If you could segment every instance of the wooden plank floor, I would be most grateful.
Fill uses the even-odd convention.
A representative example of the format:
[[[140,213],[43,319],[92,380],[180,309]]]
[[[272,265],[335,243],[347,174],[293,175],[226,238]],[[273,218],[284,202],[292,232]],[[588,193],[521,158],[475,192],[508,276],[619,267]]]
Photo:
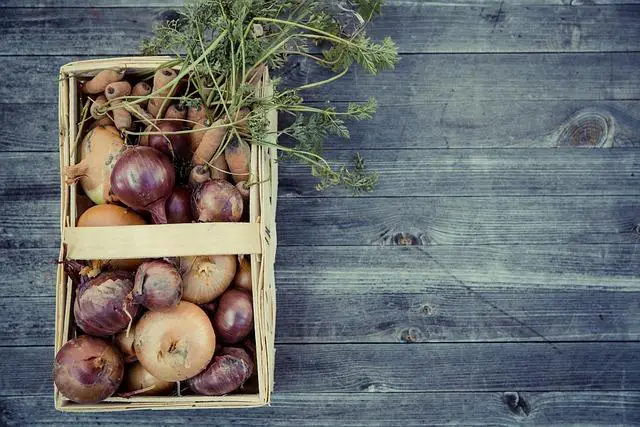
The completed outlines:
[[[640,425],[640,2],[633,0],[511,0],[388,1],[382,18],[372,27],[374,38],[390,33],[398,43],[402,57],[396,71],[372,78],[356,70],[330,88],[308,93],[310,102],[347,102],[375,96],[381,105],[375,120],[353,125],[351,142],[331,141],[328,156],[342,163],[357,149],[380,174],[379,190],[356,199],[340,189],[317,194],[305,170],[294,164],[282,164],[278,219],[276,376],[273,406],[262,409],[85,415],[66,415],[53,410],[52,387],[54,280],[58,243],[57,69],[71,60],[137,53],[138,40],[182,2],[178,0],[88,0],[80,7],[72,0],[7,0],[0,2],[0,65],[8,72],[0,89],[0,307],[5,326],[0,331],[0,425],[188,424],[225,425]],[[294,83],[324,75],[301,59],[284,72],[283,79]]]

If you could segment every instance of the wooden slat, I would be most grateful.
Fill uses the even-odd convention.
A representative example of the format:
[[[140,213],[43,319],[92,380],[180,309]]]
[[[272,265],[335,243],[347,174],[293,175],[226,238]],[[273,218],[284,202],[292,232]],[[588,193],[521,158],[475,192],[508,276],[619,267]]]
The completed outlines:
[[[187,417],[189,425],[284,426],[288,425],[307,426],[328,425],[357,426],[422,425],[427,419],[430,425],[447,425],[451,424],[509,426],[521,424],[534,425],[548,424],[565,425],[631,425],[640,423],[640,392],[529,392],[521,393],[507,391],[482,393],[338,393],[328,394],[284,393],[275,395],[272,406],[247,410],[190,411],[166,411],[152,415],[147,412],[111,413],[74,415],[55,412],[49,395],[0,398],[3,422],[10,426],[35,425],[60,425],[89,426],[96,422],[112,424],[156,425],[160,422],[164,425],[184,425]]]
[[[640,147],[640,104],[636,101],[528,101],[524,100],[513,102],[462,100],[458,102],[440,102],[436,100],[413,104],[400,103],[380,106],[373,120],[348,123],[352,138],[348,141],[332,137],[327,143],[328,149],[353,151],[366,149],[429,148],[519,148],[550,147],[575,143],[589,144],[610,137],[614,147]],[[0,151],[57,151],[56,105],[43,103],[9,104],[0,103],[0,128],[5,130],[4,136],[0,141]],[[290,122],[288,115],[282,114],[279,119],[283,126]],[[340,111],[347,107],[344,103],[334,103]],[[15,126],[24,122],[35,126]]]
[[[305,93],[305,100],[360,101],[374,95],[381,105],[396,105],[400,99],[405,104],[423,103],[427,101],[460,102],[500,101],[507,104],[515,100],[627,100],[640,98],[640,53],[585,53],[581,54],[520,54],[462,55],[451,54],[425,55],[403,55],[395,72],[388,71],[374,77],[355,69],[337,82]],[[23,57],[7,56],[0,58],[0,66],[12,70],[0,89],[0,98],[6,103],[35,102],[35,97],[24,87],[39,87],[38,102],[57,103],[57,73],[60,66],[68,62],[85,58],[69,56]],[[327,78],[331,74],[310,65],[306,59],[291,62],[284,72],[284,84],[298,85]]]
[[[59,249],[52,247],[46,249],[24,250],[0,250],[0,262],[2,274],[0,274],[0,298],[8,297],[41,296],[52,297],[55,293],[55,278]],[[49,304],[54,304],[52,299]]]
[[[278,345],[276,351],[276,394],[303,390],[310,393],[354,392],[365,391],[377,392],[464,391],[503,391],[507,390],[530,391],[567,391],[571,390],[592,391],[637,391],[640,387],[640,342],[621,343],[547,343],[413,344],[409,345],[393,344],[330,344]],[[53,347],[0,347],[0,359],[4,362],[0,367],[0,396],[25,396],[52,391],[52,371]]]
[[[599,7],[547,6],[530,7],[505,3],[474,6],[461,5],[456,7],[415,2],[404,4],[390,4],[383,9],[383,14],[371,26],[369,31],[374,39],[380,39],[386,35],[392,36],[402,53],[464,52],[558,52],[637,51],[640,47],[640,7],[633,5],[603,6]],[[32,54],[123,55],[139,53],[140,41],[150,34],[156,25],[175,14],[173,10],[165,8],[121,8],[93,9],[75,7],[71,8],[20,8],[4,9],[0,17],[0,55]]]

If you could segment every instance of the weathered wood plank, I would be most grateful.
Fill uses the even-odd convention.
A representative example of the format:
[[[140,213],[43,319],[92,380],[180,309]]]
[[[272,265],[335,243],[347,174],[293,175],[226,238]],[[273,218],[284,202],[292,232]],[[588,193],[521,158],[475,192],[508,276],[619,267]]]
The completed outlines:
[[[7,297],[50,296],[55,295],[55,284],[57,263],[59,252],[58,248],[51,247],[46,249],[22,250],[0,250],[0,272],[0,299]]]
[[[473,6],[464,5],[455,7],[414,2],[386,5],[382,15],[370,27],[371,37],[379,39],[388,34],[395,40],[401,53],[474,52],[566,52],[637,51],[640,46],[640,7],[633,5],[592,7],[548,6],[529,7],[502,3]],[[139,42],[150,34],[156,25],[174,14],[170,8],[119,8],[93,9],[76,8],[5,8],[0,16],[0,55],[32,54],[125,55],[139,53]]]
[[[449,102],[431,101],[413,104],[381,105],[372,121],[350,122],[351,140],[332,139],[326,144],[329,149],[350,151],[367,149],[432,148],[527,148],[577,144],[588,145],[606,141],[616,147],[640,147],[640,101],[535,101],[519,100],[514,102],[462,100]],[[0,103],[0,128],[4,129],[4,135],[0,142],[0,151],[58,151],[57,105],[42,103]],[[289,117],[280,115],[281,126],[285,126]],[[345,103],[335,103],[338,109],[346,108]]]
[[[242,426],[287,426],[291,425],[302,426],[332,425],[353,426],[423,425],[428,421],[429,425],[490,425],[510,427],[516,425],[632,425],[640,422],[640,392],[521,392],[508,392],[460,393],[451,392],[431,393],[335,393],[321,395],[300,393],[284,393],[274,394],[272,406],[254,409],[203,411],[164,411],[160,413],[141,412],[86,414],[61,413],[54,410],[50,395],[0,398],[0,420],[7,426],[40,425],[57,425],[92,426],[96,423],[115,424],[157,425],[160,419],[163,425],[192,425],[225,426],[230,424]]]
[[[584,53],[580,54],[496,54],[489,55],[423,54],[402,56],[395,72],[384,72],[374,77],[355,69],[333,84],[305,93],[306,101],[323,101],[329,99],[333,102],[366,100],[370,96],[375,96],[381,105],[395,105],[399,103],[410,105],[434,100],[447,103],[464,101],[475,103],[491,100],[508,104],[515,100],[631,100],[640,98],[640,53]],[[0,98],[6,103],[42,102],[57,103],[58,68],[67,62],[88,58],[76,56],[48,56],[26,57],[0,56],[0,66],[12,70],[0,90]],[[305,59],[292,62],[283,75],[285,84],[301,85],[307,82],[325,79],[331,74],[310,65]],[[39,87],[38,99],[24,87]]]
[[[640,386],[640,342],[615,343],[517,343],[409,344],[331,344],[277,345],[275,393],[306,391],[312,393],[352,392],[371,391],[379,392],[464,391],[503,391],[507,390],[530,391],[567,391],[571,390],[592,391],[636,391]],[[4,363],[0,365],[0,396],[24,396],[50,392],[52,388],[52,373],[53,347],[0,347],[0,358]]]
[[[330,245],[428,245],[512,244],[587,243],[593,244],[616,243],[630,244],[638,241],[640,218],[640,200],[635,196],[611,196],[602,197],[580,196],[546,197],[445,197],[415,198],[371,198],[366,201],[358,198],[283,198],[278,205],[278,216],[287,220],[278,222],[279,245]],[[56,247],[59,243],[59,203],[57,194],[47,197],[25,194],[15,200],[0,205],[0,217],[4,218],[0,231],[0,248],[22,249],[38,247]]]

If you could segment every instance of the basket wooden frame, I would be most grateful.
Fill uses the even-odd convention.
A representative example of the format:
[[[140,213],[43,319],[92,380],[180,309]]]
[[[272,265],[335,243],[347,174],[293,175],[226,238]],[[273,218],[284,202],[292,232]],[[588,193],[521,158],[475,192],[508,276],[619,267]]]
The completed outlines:
[[[135,397],[127,398],[113,397],[96,404],[77,404],[67,399],[54,387],[55,408],[60,411],[89,412],[117,411],[146,409],[163,410],[202,408],[234,408],[262,406],[269,403],[273,389],[275,346],[275,289],[274,266],[277,243],[275,217],[278,177],[275,147],[251,146],[251,172],[260,183],[251,187],[249,207],[250,223],[219,223],[181,224],[83,228],[76,228],[76,184],[66,185],[64,177],[65,168],[76,163],[75,146],[77,134],[79,90],[78,79],[85,79],[104,69],[121,69],[127,72],[153,71],[172,58],[159,56],[155,57],[127,57],[73,62],[65,65],[60,69],[59,92],[60,181],[61,195],[60,217],[61,243],[59,260],[79,259],[135,258],[194,255],[250,254],[251,259],[258,384],[258,394],[234,394],[225,396]],[[55,349],[56,353],[69,338],[72,306],[72,285],[60,262],[57,270],[55,328]],[[259,90],[265,97],[273,92],[266,72]],[[271,111],[269,118],[274,143],[277,127],[277,111]]]

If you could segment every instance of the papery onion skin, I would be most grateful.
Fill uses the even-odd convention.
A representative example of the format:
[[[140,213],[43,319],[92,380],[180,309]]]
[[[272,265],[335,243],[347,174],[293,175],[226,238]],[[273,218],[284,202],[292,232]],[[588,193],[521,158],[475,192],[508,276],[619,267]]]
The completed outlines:
[[[203,371],[196,376],[188,380],[188,387],[196,393],[204,395],[217,396],[228,394],[240,388],[252,375],[254,371],[254,365],[250,357],[244,349],[232,347],[227,347],[222,349],[219,355],[215,355],[210,365]]]
[[[79,286],[74,305],[74,316],[77,324],[85,333],[96,336],[107,336],[116,334],[127,327],[138,312],[138,305],[133,300],[132,295],[133,283],[131,273],[124,271],[110,271],[102,273],[85,283]]]
[[[147,311],[136,324],[136,337],[134,343],[135,350],[139,361],[145,369],[155,377],[166,381],[177,382],[195,376],[208,365],[214,353],[216,342],[215,332],[208,317],[204,311],[196,305],[186,301],[180,301],[176,307],[163,311]]]
[[[192,194],[192,212],[196,221],[201,222],[237,222],[241,219],[243,211],[243,200],[239,191],[235,186],[224,180],[217,179],[206,182],[195,188]]]
[[[243,291],[235,289],[228,289],[220,298],[218,305],[213,321],[214,328],[220,339],[229,344],[234,344],[246,338],[253,328],[253,310],[251,296],[247,293]]]
[[[173,190],[175,183],[175,170],[168,157],[156,149],[149,147],[136,146],[130,148],[122,154],[116,163],[111,174],[111,191],[124,203],[131,208],[149,211],[152,216],[154,223],[161,224],[167,223],[165,203]]]
[[[166,199],[166,207],[167,223],[190,223],[193,219],[191,212],[191,191],[184,187],[175,187],[171,195]]]
[[[134,396],[152,396],[167,395],[174,389],[176,384],[174,382],[166,381],[156,378],[150,373],[138,362],[127,367],[122,385],[123,390],[129,393],[139,391]],[[145,390],[151,387],[153,385],[153,389]]]
[[[134,345],[135,333],[135,323],[127,333],[126,329],[122,331],[115,335],[113,340],[113,344],[120,352],[123,357],[125,363],[131,363],[137,361],[137,357],[135,353]]]
[[[183,285],[181,276],[177,269],[169,262],[162,260],[153,260],[144,263],[138,268],[135,275],[133,293],[134,301],[151,310],[165,310],[176,306],[181,298],[183,290]]]
[[[198,304],[202,304],[210,302],[222,294],[230,285],[235,275],[236,269],[236,257],[232,255],[218,255],[214,256],[180,257],[180,269],[183,280],[183,299]]]
[[[244,290],[248,292],[252,292],[252,287],[251,266],[249,260],[245,255],[239,259],[238,267],[233,281],[233,285],[237,288]]]
[[[150,126],[146,130],[153,133],[163,132],[163,135],[148,135],[148,137],[140,140],[140,145],[147,145],[155,149],[160,151],[171,158],[175,156],[181,158],[191,158],[189,134],[180,134],[172,133],[185,130],[180,122],[168,121],[162,121],[154,126]]]
[[[67,342],[56,355],[54,369],[54,381],[59,391],[67,398],[78,403],[97,403],[111,396],[117,389],[121,383],[124,373],[124,362],[119,352],[104,340],[86,335],[83,335]]]

